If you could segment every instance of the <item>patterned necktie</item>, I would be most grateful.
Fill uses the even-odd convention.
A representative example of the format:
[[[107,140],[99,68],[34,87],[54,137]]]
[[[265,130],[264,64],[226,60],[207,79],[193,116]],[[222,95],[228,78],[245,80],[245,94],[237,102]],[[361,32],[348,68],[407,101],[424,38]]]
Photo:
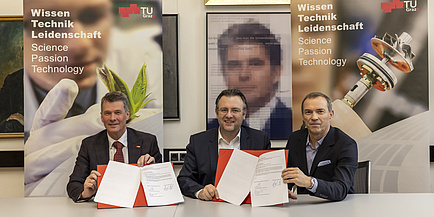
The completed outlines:
[[[122,150],[123,146],[120,142],[116,141],[113,144],[113,145],[116,149],[116,152],[114,156],[114,161],[115,161],[119,162],[124,163],[124,158]]]

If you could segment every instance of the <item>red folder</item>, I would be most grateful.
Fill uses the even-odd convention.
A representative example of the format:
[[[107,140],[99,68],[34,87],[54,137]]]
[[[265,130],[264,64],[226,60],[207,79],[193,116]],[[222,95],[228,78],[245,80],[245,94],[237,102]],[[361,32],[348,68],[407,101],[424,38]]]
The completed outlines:
[[[148,206],[144,192],[144,190],[142,185],[141,182],[138,191],[133,207]],[[97,170],[101,175],[102,176],[98,178],[98,188],[104,175],[107,165],[97,165]],[[98,203],[98,208],[118,208],[118,206],[110,205],[102,203]]]
[[[142,184],[140,183],[138,191],[136,197],[133,207],[135,207],[148,206],[146,198]],[[98,177],[98,188],[104,175],[107,165],[97,165],[97,170],[101,175],[102,176]],[[119,208],[119,206],[116,206],[102,203],[98,203],[97,209],[98,208]],[[136,166],[138,165],[136,164],[131,164]],[[169,204],[172,205],[178,204],[176,203],[174,204]]]
[[[219,152],[218,163],[216,171],[215,186],[217,187],[219,181],[232,154],[233,150],[231,149],[220,149]],[[274,150],[241,150],[247,153],[251,154],[257,157],[258,157],[264,153],[272,151],[276,151]],[[251,203],[251,198],[249,193],[243,202],[244,203]],[[287,163],[288,150],[285,150],[285,160]],[[221,199],[217,200],[214,196],[213,201],[225,201]]]

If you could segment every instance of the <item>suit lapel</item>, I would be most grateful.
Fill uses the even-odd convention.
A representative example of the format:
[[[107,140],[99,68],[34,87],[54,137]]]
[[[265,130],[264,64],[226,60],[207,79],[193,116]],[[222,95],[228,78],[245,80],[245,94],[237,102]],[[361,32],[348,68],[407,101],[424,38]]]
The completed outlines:
[[[245,127],[241,127],[240,129],[241,131],[240,138],[241,136],[240,141],[240,149],[243,150],[251,150],[252,148],[251,149],[251,144],[250,137],[246,129],[243,128]]]
[[[209,162],[211,163],[210,167],[211,171],[216,171],[218,158],[218,128],[213,128],[216,130],[210,131],[211,135],[207,145],[208,147],[209,158],[210,160]]]
[[[306,128],[303,134],[299,139],[299,141],[297,144],[296,150],[295,151],[297,154],[299,161],[300,165],[299,165],[302,171],[307,174],[308,170],[307,166],[306,151],[307,134],[307,130]]]
[[[137,139],[129,128],[127,128],[128,133],[127,131],[128,150],[128,158],[129,164],[134,164],[138,162],[136,162],[140,157],[141,151],[140,153],[141,147],[140,140]]]
[[[98,140],[95,145],[95,149],[94,152],[96,153],[97,163],[99,165],[104,165],[108,163],[109,159],[109,146],[108,142],[107,131],[103,131],[99,136]]]
[[[314,174],[315,171],[319,162],[324,160],[328,160],[330,159],[325,159],[325,157],[330,151],[332,146],[334,146],[334,128],[332,127],[330,127],[330,129],[319,148],[317,153],[312,164],[311,173],[312,174]]]

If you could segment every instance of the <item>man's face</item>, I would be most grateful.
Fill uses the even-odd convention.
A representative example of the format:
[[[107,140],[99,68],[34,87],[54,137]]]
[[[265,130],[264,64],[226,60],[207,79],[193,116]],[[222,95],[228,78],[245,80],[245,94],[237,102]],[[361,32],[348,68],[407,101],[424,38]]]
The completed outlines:
[[[330,126],[331,120],[334,114],[334,111],[329,112],[327,105],[327,100],[322,97],[318,97],[305,99],[303,111],[302,117],[303,115],[303,120],[309,132],[310,136],[318,138],[321,138],[327,134],[329,130]]]
[[[26,12],[24,41],[25,45],[25,68],[26,72],[35,83],[44,90],[49,90],[63,78],[68,78],[75,80],[81,89],[86,89],[95,85],[97,78],[96,67],[101,67],[103,62],[106,58],[109,38],[110,28],[112,24],[111,0],[77,0],[73,1],[55,0],[37,1],[29,0],[25,0],[25,12]],[[67,65],[70,67],[85,67],[81,74],[65,73],[43,73],[35,71],[34,64],[41,68],[56,67],[63,67]],[[46,11],[70,11],[70,17],[64,17],[60,18],[52,17],[32,17],[30,10],[43,8]],[[63,22],[70,19],[73,23],[73,27],[65,28],[55,28],[35,27],[31,20],[38,20],[40,23]],[[61,38],[57,39],[33,37],[39,33],[44,33],[45,31],[50,34],[53,30],[56,33],[78,34],[79,38]],[[47,45],[58,45],[67,46],[68,51],[47,51]],[[39,58],[50,58],[56,56],[67,57],[59,62],[47,62]],[[92,34],[96,31],[101,31],[101,38],[92,38],[84,37],[80,34]]]
[[[245,117],[245,113],[243,109],[243,102],[240,96],[236,96],[228,97],[226,96],[222,96],[218,103],[218,107],[215,111],[219,124],[222,135],[231,134],[236,134],[239,130]]]
[[[264,45],[244,44],[232,45],[228,47],[227,60],[224,66],[224,75],[229,89],[230,88],[236,88],[241,90],[247,99],[247,103],[252,111],[259,107],[263,107],[274,95],[274,85],[276,85],[280,77],[280,66],[271,66],[269,57],[266,53]]]
[[[101,119],[109,135],[114,139],[118,139],[122,136],[126,129],[126,123],[129,117],[129,111],[125,111],[123,101],[121,101],[109,102],[105,101],[102,106]]]

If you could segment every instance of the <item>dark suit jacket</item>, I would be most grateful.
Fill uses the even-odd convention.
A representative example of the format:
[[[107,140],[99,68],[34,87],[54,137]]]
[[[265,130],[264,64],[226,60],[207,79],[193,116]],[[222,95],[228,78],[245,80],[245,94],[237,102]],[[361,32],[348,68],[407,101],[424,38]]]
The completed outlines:
[[[73,172],[70,177],[67,187],[68,196],[76,202],[84,189],[83,185],[87,176],[89,175],[92,170],[96,170],[98,165],[107,165],[109,161],[109,149],[107,131],[103,130],[97,134],[86,138],[82,142],[82,144],[78,154]],[[135,130],[127,127],[128,153],[129,164],[136,164],[141,155],[149,154],[154,157],[156,163],[162,162],[162,156],[159,150],[156,137],[153,135]]]
[[[177,178],[182,193],[187,196],[194,197],[196,192],[208,184],[214,184],[218,158],[218,128],[214,128],[207,131],[201,132],[190,137],[190,141],[187,147],[187,153],[184,160],[184,164]],[[267,150],[271,148],[271,144],[268,135],[264,132],[243,126],[242,125],[241,130],[240,146],[241,150]]]
[[[297,192],[302,194],[305,193],[335,201],[339,201],[344,199],[348,193],[354,193],[353,183],[354,175],[358,165],[358,154],[357,145],[355,141],[338,128],[331,127],[323,142],[320,146],[312,164],[311,173],[308,174],[306,155],[306,146],[308,131],[306,128],[292,133],[289,138],[286,147],[289,150],[287,167],[297,167],[302,170],[305,174],[316,178],[318,182],[318,188],[314,194],[309,191],[305,188],[298,188]],[[321,161],[323,165],[319,165]]]

